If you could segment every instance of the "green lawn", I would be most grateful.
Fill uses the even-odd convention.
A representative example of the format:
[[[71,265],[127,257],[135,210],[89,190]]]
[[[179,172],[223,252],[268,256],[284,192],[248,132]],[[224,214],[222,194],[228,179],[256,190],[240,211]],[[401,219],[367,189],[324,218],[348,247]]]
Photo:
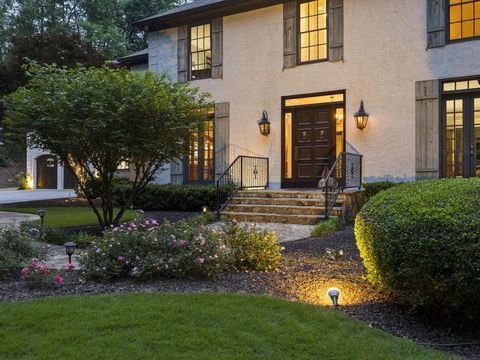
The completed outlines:
[[[341,360],[382,359],[453,359],[449,355],[420,347],[409,341],[393,337],[355,320],[349,319],[339,312],[272,298],[221,294],[156,294],[152,293],[87,297],[63,297],[16,303],[0,303],[0,359],[140,359],[276,359],[337,359]]]
[[[91,208],[87,207],[51,207],[49,208],[41,208],[46,211],[45,220],[45,225],[51,228],[60,228],[93,225],[97,225],[98,221],[96,216]],[[38,208],[1,208],[0,210],[4,211],[37,214]],[[122,219],[124,221],[132,220],[137,216],[136,212],[131,210],[127,210]]]

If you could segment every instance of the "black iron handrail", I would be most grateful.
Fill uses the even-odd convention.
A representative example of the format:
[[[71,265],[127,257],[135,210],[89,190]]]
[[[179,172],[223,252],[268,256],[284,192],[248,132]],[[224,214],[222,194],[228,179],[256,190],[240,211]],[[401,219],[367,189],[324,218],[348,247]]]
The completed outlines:
[[[216,181],[217,203],[217,213],[218,217],[238,191],[246,189],[266,189],[269,185],[269,158],[246,156],[238,156],[235,160]]]
[[[362,185],[362,167],[363,155],[345,152],[340,153],[331,169],[326,177],[322,178],[319,185],[324,190],[325,204],[325,219],[328,219],[335,205],[340,194],[345,190],[355,188],[361,189]]]

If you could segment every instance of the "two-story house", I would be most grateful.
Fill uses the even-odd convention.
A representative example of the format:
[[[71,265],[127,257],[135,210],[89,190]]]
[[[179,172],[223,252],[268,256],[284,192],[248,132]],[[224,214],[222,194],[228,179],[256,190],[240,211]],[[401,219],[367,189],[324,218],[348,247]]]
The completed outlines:
[[[148,33],[148,68],[152,71],[169,73],[177,81],[188,81],[211,95],[217,105],[215,114],[197,134],[191,154],[182,164],[170,167],[171,183],[213,182],[239,155],[269,158],[269,179],[271,188],[316,187],[326,165],[331,167],[340,153],[345,151],[363,154],[363,177],[367,182],[378,179],[407,180],[441,177],[480,176],[480,0],[313,0],[286,1],[263,0],[199,0],[153,16],[136,23]],[[363,100],[369,116],[365,129],[353,119]],[[270,124],[270,135],[262,136],[257,123],[265,110]]]
[[[355,165],[347,170],[367,181],[386,179],[401,181],[441,177],[480,176],[480,0],[304,0],[290,1],[268,0],[197,0],[185,5],[141,20],[136,25],[148,32],[148,70],[166,73],[178,81],[189,82],[211,95],[216,104],[215,111],[196,135],[189,156],[169,168],[160,181],[179,184],[212,183],[241,155],[269,159],[268,178],[270,188],[315,188],[326,169],[332,169],[338,156],[345,152],[363,155],[363,166]],[[270,130],[261,134],[257,120],[268,117]],[[368,117],[355,117],[363,100]],[[265,167],[254,166],[254,176],[262,176]]]

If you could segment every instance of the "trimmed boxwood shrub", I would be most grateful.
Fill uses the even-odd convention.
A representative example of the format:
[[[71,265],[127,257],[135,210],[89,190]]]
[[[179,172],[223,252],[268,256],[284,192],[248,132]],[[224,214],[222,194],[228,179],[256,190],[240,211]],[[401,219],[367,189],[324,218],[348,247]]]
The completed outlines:
[[[212,185],[205,186],[195,185],[168,185],[148,184],[143,192],[134,202],[134,207],[145,211],[173,211],[200,212],[203,206],[207,206],[212,212],[216,207],[217,199],[216,186]],[[114,198],[117,204],[121,205],[129,196],[132,187],[124,182],[115,187]],[[231,188],[226,187],[224,191],[230,191]]]
[[[476,321],[480,320],[480,179],[445,179],[403,184],[378,194],[367,203],[357,217],[355,227],[355,234],[358,246],[368,272],[368,280],[382,290],[389,292],[405,303],[444,315],[451,320]]]
[[[371,198],[376,195],[382,191],[387,190],[400,184],[389,181],[381,181],[383,182],[380,182],[364,183],[363,186],[365,190],[364,194],[367,200]]]

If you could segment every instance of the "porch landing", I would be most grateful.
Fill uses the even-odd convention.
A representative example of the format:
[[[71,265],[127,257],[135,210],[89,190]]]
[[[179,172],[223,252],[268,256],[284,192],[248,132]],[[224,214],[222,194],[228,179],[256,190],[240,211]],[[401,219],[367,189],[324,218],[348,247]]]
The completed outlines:
[[[313,225],[325,219],[325,192],[319,189],[286,189],[272,190],[269,189],[265,190],[247,190],[238,192],[231,200],[222,213],[221,216],[223,220],[236,220],[242,222],[265,223],[297,224],[302,225]],[[335,216],[342,217],[346,223],[352,223],[357,213],[363,204],[363,190],[356,189],[343,191],[331,206],[330,216]]]

